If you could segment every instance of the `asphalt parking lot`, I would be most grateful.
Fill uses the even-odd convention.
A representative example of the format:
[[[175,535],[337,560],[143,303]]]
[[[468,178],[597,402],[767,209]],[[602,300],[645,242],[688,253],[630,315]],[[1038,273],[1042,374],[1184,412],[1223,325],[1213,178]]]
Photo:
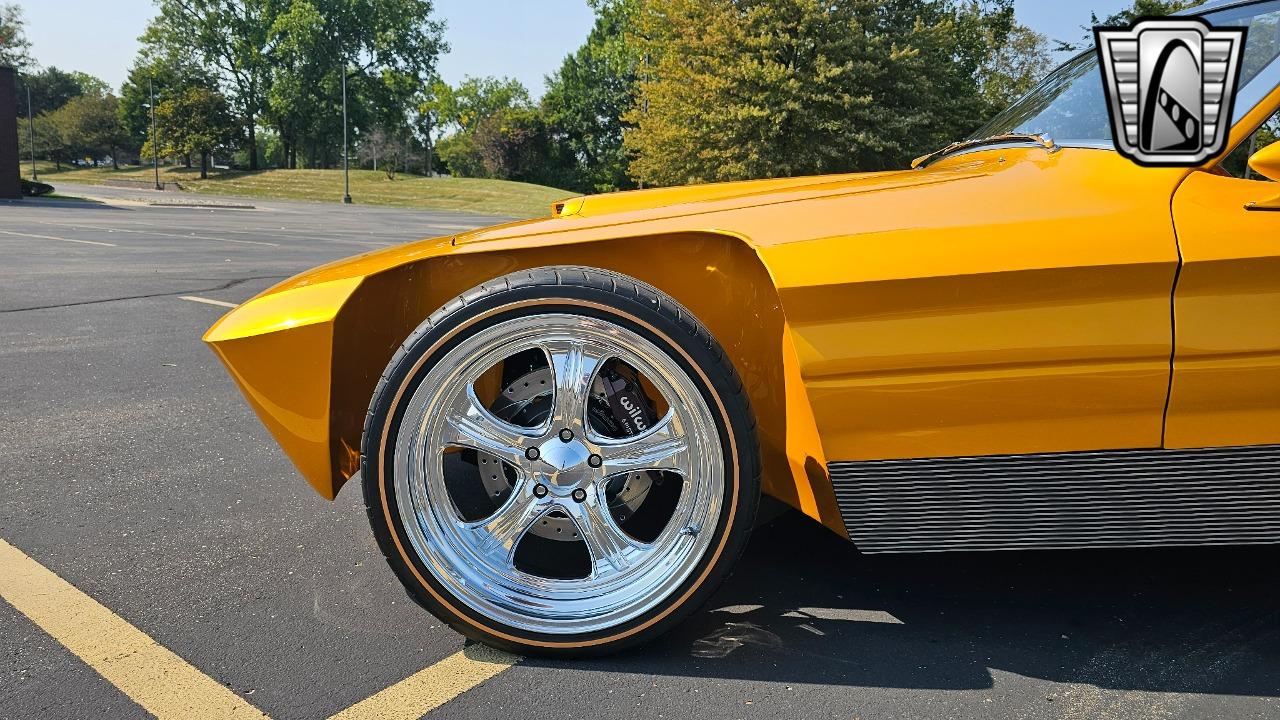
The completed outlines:
[[[112,658],[81,658],[35,620],[93,637],[98,622],[112,613],[193,670],[273,718],[327,718],[353,706],[404,718],[413,702],[370,705],[368,699],[396,688],[433,696],[432,718],[1275,718],[1280,712],[1280,549],[1241,549],[866,557],[820,528],[788,514],[758,529],[736,574],[703,611],[658,643],[620,656],[583,662],[497,661],[488,679],[457,683],[448,664],[465,642],[409,600],[378,553],[354,483],[333,502],[323,500],[296,474],[199,337],[225,308],[298,271],[342,256],[497,221],[469,215],[251,200],[254,210],[31,201],[0,207],[0,539],[106,609],[98,612],[68,591],[31,592],[26,604],[0,601],[0,718],[148,717],[127,682],[94,669]],[[136,191],[59,188],[71,193],[136,198]]]

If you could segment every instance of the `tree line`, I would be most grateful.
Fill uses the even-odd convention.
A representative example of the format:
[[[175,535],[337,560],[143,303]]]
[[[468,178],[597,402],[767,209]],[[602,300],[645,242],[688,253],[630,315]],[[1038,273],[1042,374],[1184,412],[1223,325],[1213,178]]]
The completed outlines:
[[[69,74],[52,67],[37,71],[21,36],[22,18],[17,6],[4,6],[3,24],[16,39],[9,63],[20,69],[20,84],[32,87],[38,152],[56,163],[83,156],[140,159],[155,153],[189,164],[197,157],[204,169],[211,154],[219,153],[235,167],[327,168],[338,165],[342,156],[342,86],[345,80],[352,141],[393,154],[396,166],[408,166],[408,147],[422,148],[431,130],[419,125],[424,94],[435,74],[437,57],[448,48],[443,39],[444,24],[433,18],[430,0],[156,0],[157,13],[140,38],[142,46],[117,96],[102,83],[82,83],[68,93],[42,95],[43,88]],[[89,110],[100,131],[92,134],[72,111]],[[153,93],[157,131],[153,142],[151,129]]]
[[[963,137],[1030,89],[1054,66],[1053,54],[1089,47],[1049,38],[1016,21],[1012,0],[589,0],[597,19],[585,42],[546,81],[546,92],[539,103],[529,103],[527,92],[512,80],[471,80],[433,94],[440,121],[451,132],[439,145],[450,168],[592,192],[649,186],[904,167],[911,158]],[[1133,5],[1104,19],[1093,15],[1091,25],[1126,23],[1139,16],[1165,15],[1203,0],[1135,0]]]
[[[439,155],[453,173],[528,181],[591,192],[659,185],[871,169],[899,165],[922,152],[964,135],[1034,84],[1051,66],[1048,40],[1016,22],[1011,0],[589,0],[597,19],[585,42],[548,78],[541,102],[531,103],[527,90],[510,79],[469,78],[455,87],[436,84],[425,107],[448,133],[439,144]]]
[[[235,167],[326,168],[342,159],[342,84],[345,76],[351,134],[357,161],[395,174],[397,169],[534,182],[588,193],[645,186],[902,167],[913,156],[965,135],[1034,85],[1052,66],[1051,40],[1016,21],[1012,0],[588,0],[597,18],[586,40],[549,76],[540,101],[514,79],[468,77],[453,86],[438,79],[435,62],[448,46],[430,0],[156,0],[158,14],[142,34],[142,48],[117,96],[93,77],[50,69],[22,74],[39,114],[36,146],[55,161],[83,155],[119,157],[161,155],[206,165],[211,152],[224,153]],[[1133,6],[1098,23],[1169,12],[1192,3],[1185,0],[1136,0]],[[0,44],[22,52],[19,14],[11,7],[0,13],[0,40],[16,24],[18,40]],[[151,147],[149,97],[154,88],[159,141]],[[1058,41],[1058,51],[1079,43]]]

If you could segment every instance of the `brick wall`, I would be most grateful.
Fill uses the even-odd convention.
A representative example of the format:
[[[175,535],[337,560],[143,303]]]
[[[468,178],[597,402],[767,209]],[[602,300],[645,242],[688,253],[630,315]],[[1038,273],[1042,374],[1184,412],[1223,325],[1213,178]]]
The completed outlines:
[[[19,178],[19,166],[20,160],[18,155],[16,75],[12,68],[0,67],[0,198],[17,198],[21,196]]]

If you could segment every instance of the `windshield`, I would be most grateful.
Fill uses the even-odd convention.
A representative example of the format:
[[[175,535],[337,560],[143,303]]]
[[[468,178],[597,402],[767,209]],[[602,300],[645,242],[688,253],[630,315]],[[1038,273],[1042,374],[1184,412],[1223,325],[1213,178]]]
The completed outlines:
[[[1106,103],[1095,51],[1091,49],[1062,65],[1025,96],[971,135],[969,139],[978,139],[1006,133],[1033,133],[1047,135],[1060,144],[1104,144],[1110,147],[1112,139]]]
[[[1096,52],[1091,48],[1063,64],[1025,96],[972,134],[968,139],[979,139],[1007,133],[1030,133],[1047,135],[1060,145],[1087,145],[1111,147],[1113,142]],[[1205,17],[1216,26],[1248,27],[1239,80],[1240,87],[1246,86],[1280,54],[1280,2],[1266,2],[1211,13]]]

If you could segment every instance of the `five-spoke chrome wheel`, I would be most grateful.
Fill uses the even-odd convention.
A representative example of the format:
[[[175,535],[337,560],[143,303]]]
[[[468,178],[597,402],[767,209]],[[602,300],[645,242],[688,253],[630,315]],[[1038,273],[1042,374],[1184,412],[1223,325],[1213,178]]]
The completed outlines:
[[[650,340],[619,324],[586,315],[546,313],[518,317],[493,324],[464,338],[430,367],[407,402],[394,445],[394,502],[414,554],[445,589],[475,612],[510,627],[546,634],[582,634],[617,625],[654,609],[686,581],[706,553],[724,503],[725,471],[720,435],[706,400],[683,367]]]

